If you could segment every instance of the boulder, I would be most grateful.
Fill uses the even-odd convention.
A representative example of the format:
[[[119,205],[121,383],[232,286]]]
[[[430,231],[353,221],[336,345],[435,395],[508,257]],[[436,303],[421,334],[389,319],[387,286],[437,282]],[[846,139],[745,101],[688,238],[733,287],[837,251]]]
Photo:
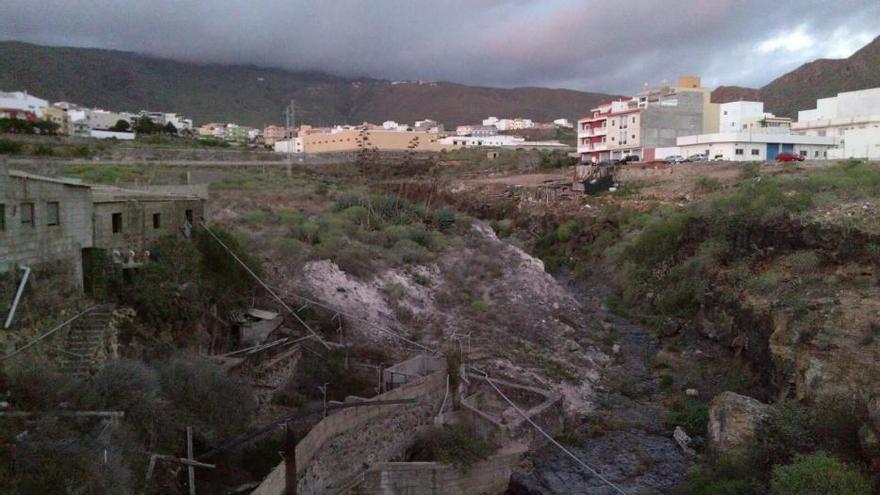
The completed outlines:
[[[709,409],[708,440],[710,451],[716,455],[734,453],[742,453],[754,437],[758,427],[767,414],[768,406],[753,398],[730,392],[723,392],[713,399]]]

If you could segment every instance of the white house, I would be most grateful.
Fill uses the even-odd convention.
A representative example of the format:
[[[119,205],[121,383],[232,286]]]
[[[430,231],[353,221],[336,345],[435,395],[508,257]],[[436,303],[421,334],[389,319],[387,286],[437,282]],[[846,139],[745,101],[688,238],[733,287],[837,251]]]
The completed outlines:
[[[395,121],[390,121],[390,120],[382,123],[382,128],[385,130],[395,130],[398,128],[399,124]]]
[[[42,118],[44,109],[49,106],[49,101],[30,95],[26,92],[4,92],[0,91],[0,112],[10,115],[17,112],[29,112],[33,114],[38,118]]]
[[[304,148],[303,141],[302,137],[297,137],[287,140],[279,140],[274,143],[274,151],[278,153],[303,153]]]
[[[840,93],[836,96],[817,100],[816,108],[798,112],[798,121],[792,124],[792,131],[813,136],[829,136],[835,139],[838,147],[829,153],[829,157],[840,158],[877,158],[880,145],[880,87],[862,90]]]
[[[448,146],[475,147],[503,147],[526,148],[566,148],[566,145],[557,141],[527,141],[523,138],[518,136],[504,135],[492,135],[490,136],[449,136],[438,140],[438,144]]]
[[[774,160],[779,153],[796,153],[807,159],[821,160],[828,158],[828,152],[835,144],[834,138],[825,136],[814,136],[791,134],[786,132],[761,129],[762,132],[747,130],[677,137],[677,142],[682,157],[702,153],[711,159],[715,158],[732,161],[757,161]]]
[[[553,124],[559,127],[568,128],[572,128],[575,126],[566,118],[562,118],[558,119],[554,119]]]

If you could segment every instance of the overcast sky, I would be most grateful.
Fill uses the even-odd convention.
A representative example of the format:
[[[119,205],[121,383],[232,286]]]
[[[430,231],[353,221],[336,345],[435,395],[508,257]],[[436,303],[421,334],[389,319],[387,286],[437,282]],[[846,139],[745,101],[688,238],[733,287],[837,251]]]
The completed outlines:
[[[727,85],[760,86],[807,61],[822,57],[844,58],[880,34],[880,0],[309,0],[3,0],[0,10],[0,39],[27,41],[42,44],[120,49],[191,61],[240,63],[295,69],[315,69],[346,76],[359,75],[391,79],[426,79],[505,87],[546,86],[631,94],[644,82],[656,83],[683,74],[702,74],[706,86]]]

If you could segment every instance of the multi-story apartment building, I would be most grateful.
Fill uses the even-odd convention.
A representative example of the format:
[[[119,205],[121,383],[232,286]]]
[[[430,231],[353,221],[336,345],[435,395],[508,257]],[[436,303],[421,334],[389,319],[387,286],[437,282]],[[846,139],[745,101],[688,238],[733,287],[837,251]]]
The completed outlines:
[[[263,129],[263,133],[264,143],[268,146],[274,146],[274,142],[283,140],[287,138],[287,130],[285,127],[276,125],[268,125]]]
[[[835,139],[837,147],[829,152],[829,158],[859,158],[880,159],[880,87],[862,90],[840,93],[836,97],[818,99],[816,108],[798,112],[798,120],[791,125],[792,132],[816,136],[829,136]]]
[[[632,154],[646,160],[654,159],[656,148],[676,146],[676,137],[718,131],[719,106],[710,102],[710,90],[701,87],[699,77],[685,76],[679,79],[676,86],[662,85],[656,88],[645,87],[634,97],[604,103],[591,111],[590,115],[578,121],[578,150],[583,163],[608,159],[619,159]]]
[[[49,105],[48,101],[30,95],[26,92],[4,92],[0,91],[0,112],[12,118],[21,118],[25,119],[32,118],[43,118],[43,112]]]

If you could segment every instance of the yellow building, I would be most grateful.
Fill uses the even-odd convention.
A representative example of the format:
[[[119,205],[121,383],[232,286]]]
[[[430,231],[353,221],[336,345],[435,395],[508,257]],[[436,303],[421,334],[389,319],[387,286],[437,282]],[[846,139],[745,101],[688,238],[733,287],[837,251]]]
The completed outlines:
[[[59,125],[57,133],[61,135],[71,135],[70,117],[66,109],[53,106],[48,106],[43,111],[43,118]]]
[[[675,88],[677,92],[694,92],[702,94],[703,98],[703,134],[719,132],[720,105],[711,102],[711,90],[701,86],[701,78],[697,76],[682,76],[678,78]]]
[[[313,132],[312,128],[306,129],[300,128],[299,138],[302,142],[302,149],[304,153],[352,152],[364,148],[371,149],[375,148],[381,151],[404,151],[408,150],[437,152],[454,146],[442,145],[438,141],[444,136],[439,133],[423,132],[409,132],[389,131],[378,129],[337,129],[330,132]]]

